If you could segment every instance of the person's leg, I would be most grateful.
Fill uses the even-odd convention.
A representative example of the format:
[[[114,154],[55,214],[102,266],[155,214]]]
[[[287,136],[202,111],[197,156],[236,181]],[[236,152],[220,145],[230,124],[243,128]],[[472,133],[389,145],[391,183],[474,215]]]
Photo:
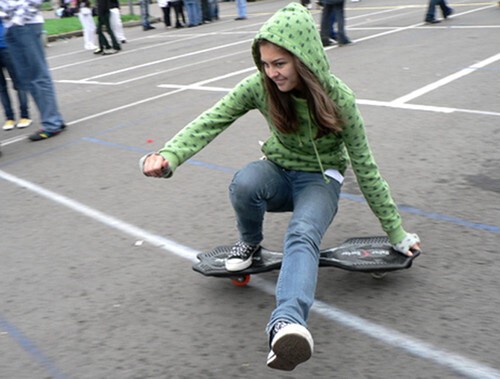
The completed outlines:
[[[236,0],[237,10],[238,15],[237,19],[246,19],[247,17],[247,4],[246,0]]]
[[[291,176],[293,181],[293,199],[294,207],[293,212],[284,241],[284,255],[276,289],[276,295],[277,307],[272,313],[267,329],[270,330],[278,320],[285,320],[291,323],[307,326],[309,311],[313,303],[316,286],[321,240],[336,214],[340,195],[341,185],[333,179],[326,183],[321,173],[292,172]]]
[[[331,45],[330,39],[331,21],[331,15],[333,11],[333,5],[329,4],[323,4],[322,14],[321,16],[320,33],[322,42],[324,46],[328,46]]]
[[[212,3],[212,11],[213,17],[215,20],[219,20],[219,13],[218,0],[213,0]]]
[[[28,92],[23,90],[17,89],[17,92],[20,109],[20,119],[16,126],[19,128],[24,128],[30,126],[32,122],[29,115],[28,94]]]
[[[332,12],[330,18],[330,30],[329,35],[331,39],[336,40],[337,40],[337,32],[335,32],[335,30],[334,26],[336,22],[336,16],[335,12]]]
[[[345,30],[345,24],[344,7],[344,3],[340,4],[342,5],[334,5],[333,13],[335,14],[335,18],[337,23],[337,42],[341,45],[349,44],[351,42],[346,35]]]
[[[107,17],[106,15],[100,15],[99,17],[98,15],[97,33],[98,37],[99,49],[100,50],[102,51],[106,49],[110,49],[111,47],[105,35],[104,36],[103,28],[105,24]]]
[[[448,6],[445,0],[440,0],[439,3],[440,8],[444,19],[449,18],[447,17],[453,13],[453,12],[452,8]]]
[[[186,20],[184,12],[184,2],[185,1],[181,0],[179,2],[179,8],[182,19],[182,21],[184,25],[186,24]]]
[[[427,11],[425,19],[426,22],[431,22],[435,21],[435,9],[438,0],[429,0],[428,10]]]
[[[106,28],[107,32],[110,37],[113,49],[118,51],[121,50],[121,46],[116,37],[110,24],[110,19],[111,15],[109,11],[108,11],[106,15],[103,18],[103,23]],[[109,42],[108,45],[109,47]]]
[[[196,6],[194,0],[187,0],[185,3],[188,19],[188,26],[192,27],[197,25],[196,22]]]
[[[29,90],[39,110],[43,130],[50,133],[58,133],[65,127],[64,122],[58,108],[55,91],[52,80],[45,57],[45,53],[41,38],[43,28],[43,24],[27,24],[23,26],[13,26],[9,28],[6,34],[6,39],[13,63],[16,67],[16,73],[18,73],[18,88]]]
[[[175,23],[175,27],[177,28],[181,28],[182,26],[181,21],[180,23],[181,9],[181,1],[175,1],[171,3],[174,9],[176,22]]]
[[[202,23],[202,15],[201,4],[201,0],[197,0],[195,1],[196,9],[196,15],[197,25],[201,25]]]
[[[292,198],[289,184],[286,179],[286,174],[284,170],[270,161],[264,160],[260,160],[249,164],[236,173],[229,188],[229,193],[231,202],[236,214],[237,226],[240,236],[240,240],[246,243],[256,245],[260,244],[263,238],[263,233],[262,229],[264,217],[266,211],[276,212],[285,211],[290,211],[292,208]]]
[[[10,53],[8,49],[1,49],[2,61],[3,66],[6,68],[12,81],[14,89],[16,90],[19,103],[20,113],[21,122],[16,125],[21,128],[31,125],[31,120],[29,119],[28,96],[28,91],[22,89],[18,78],[19,74],[17,73],[14,65],[11,58]]]
[[[276,299],[277,307],[272,313],[267,329],[269,340],[270,350],[266,364],[271,368],[283,370],[292,370],[299,364],[309,359],[313,353],[314,341],[307,327],[309,311],[314,301],[319,265],[320,248],[322,237],[331,223],[336,213],[340,194],[341,185],[336,180],[325,181],[321,173],[290,172],[289,177],[292,182],[294,209],[284,241],[284,255],[276,289]]]
[[[116,39],[122,43],[126,43],[126,38],[124,33],[123,24],[121,20],[121,13],[119,8],[114,8],[110,9],[110,24]]]
[[[4,111],[6,121],[14,121],[15,118],[14,113],[12,108],[12,104],[8,90],[8,85],[4,73],[4,69],[6,66],[4,60],[4,51],[7,49],[0,49],[0,100],[2,104]],[[5,130],[9,130],[14,128],[14,124],[6,122],[3,129]]]
[[[140,7],[142,23],[143,28],[146,29],[150,26],[149,22],[148,5],[149,0],[140,0]]]

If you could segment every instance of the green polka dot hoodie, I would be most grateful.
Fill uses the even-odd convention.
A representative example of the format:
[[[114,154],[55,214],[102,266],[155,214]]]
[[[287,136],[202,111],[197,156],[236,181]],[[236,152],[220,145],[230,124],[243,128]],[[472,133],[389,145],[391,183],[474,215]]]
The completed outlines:
[[[261,28],[254,40],[265,39],[284,48],[299,57],[320,80],[338,107],[340,116],[344,121],[341,134],[330,134],[316,139],[317,128],[309,113],[306,101],[296,97],[296,108],[300,122],[300,131],[292,134],[283,134],[274,128],[268,114],[263,78],[263,72],[259,71],[247,77],[211,108],[203,113],[174,136],[159,152],[168,161],[173,174],[177,167],[198,152],[240,117],[249,111],[255,109],[259,110],[268,123],[270,135],[261,148],[267,158],[285,169],[312,172],[320,172],[332,168],[344,174],[350,162],[360,188],[370,207],[381,223],[383,229],[388,235],[393,244],[402,241],[406,234],[401,225],[401,219],[386,182],[381,176],[371,152],[365,131],[363,120],[356,105],[353,92],[340,80],[331,74],[328,60],[325,54],[316,25],[309,11],[298,3],[290,3],[272,16]],[[251,49],[256,66],[260,68],[260,61],[255,41]]]

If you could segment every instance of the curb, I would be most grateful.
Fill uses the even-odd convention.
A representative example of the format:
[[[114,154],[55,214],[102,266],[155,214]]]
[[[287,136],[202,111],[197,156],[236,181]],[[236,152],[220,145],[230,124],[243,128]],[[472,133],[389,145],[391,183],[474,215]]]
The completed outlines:
[[[55,35],[48,35],[46,38],[48,42],[53,42],[62,39],[66,39],[76,37],[82,37],[83,35],[83,30],[77,30],[71,32],[63,33]],[[123,23],[123,27],[132,27],[141,26],[143,22],[139,21],[128,21],[130,22]],[[154,24],[161,21],[161,18],[157,17],[152,17],[154,18],[150,18],[150,23]]]

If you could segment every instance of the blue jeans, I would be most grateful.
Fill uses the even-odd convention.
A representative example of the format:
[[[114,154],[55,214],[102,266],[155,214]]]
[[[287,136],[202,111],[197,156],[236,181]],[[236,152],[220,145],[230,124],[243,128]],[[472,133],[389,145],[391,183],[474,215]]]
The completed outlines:
[[[431,21],[435,19],[435,7],[438,6],[440,7],[443,15],[443,17],[447,17],[451,12],[451,8],[447,5],[445,0],[430,0],[429,3],[428,9],[426,15],[425,21]]]
[[[201,24],[202,22],[201,4],[200,0],[184,0],[184,5],[186,9],[188,17],[188,26],[196,26]]]
[[[0,99],[5,112],[5,116],[7,120],[15,120],[15,116],[9,94],[8,85],[4,73],[4,67],[11,77],[14,89],[16,89],[20,108],[20,118],[29,118],[28,103],[27,91],[19,88],[18,81],[10,55],[8,48],[0,48]]]
[[[345,24],[344,7],[344,3],[340,4],[328,4],[323,4],[323,9],[321,18],[320,31],[322,42],[324,43],[328,42],[329,38],[334,35],[338,43],[342,44],[347,43],[348,39],[345,32]],[[337,33],[334,33],[333,25],[336,21],[337,25]]]
[[[140,8],[142,24],[143,28],[148,28],[150,27],[149,14],[149,1],[151,0],[141,0],[140,3]]]
[[[336,215],[341,188],[341,184],[332,179],[327,183],[321,173],[312,173],[286,170],[267,160],[263,160],[251,163],[236,173],[229,188],[232,205],[236,212],[237,224],[241,240],[251,244],[259,244],[263,239],[263,223],[265,212],[293,212],[284,239],[284,255],[276,289],[276,298],[277,306],[271,316],[268,326],[268,330],[280,319],[306,326],[310,308],[313,303],[316,288],[321,240]]]
[[[41,37],[43,29],[43,24],[39,23],[35,24],[27,24],[23,26],[14,25],[8,28],[5,36],[11,57],[15,67],[16,74],[18,81],[18,88],[22,90],[28,90],[31,94],[39,110],[42,124],[42,129],[49,132],[55,132],[60,131],[64,122],[59,112],[56,97],[55,91],[52,80],[45,57],[45,53]]]
[[[245,0],[236,0],[237,9],[238,17],[242,18],[246,18],[247,16],[247,1]]]

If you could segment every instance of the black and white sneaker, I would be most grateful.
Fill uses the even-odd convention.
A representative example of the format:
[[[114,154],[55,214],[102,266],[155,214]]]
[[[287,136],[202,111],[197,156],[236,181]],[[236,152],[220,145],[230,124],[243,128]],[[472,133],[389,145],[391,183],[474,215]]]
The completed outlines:
[[[270,335],[270,351],[267,360],[267,366],[274,369],[288,371],[292,371],[297,365],[306,361],[312,356],[314,343],[310,333],[303,325],[290,323],[286,321],[278,321],[271,330]]]
[[[225,265],[227,271],[241,271],[251,266],[252,262],[252,258],[254,254],[260,249],[260,245],[251,245],[241,241],[238,241],[232,248],[230,253],[226,260]]]

